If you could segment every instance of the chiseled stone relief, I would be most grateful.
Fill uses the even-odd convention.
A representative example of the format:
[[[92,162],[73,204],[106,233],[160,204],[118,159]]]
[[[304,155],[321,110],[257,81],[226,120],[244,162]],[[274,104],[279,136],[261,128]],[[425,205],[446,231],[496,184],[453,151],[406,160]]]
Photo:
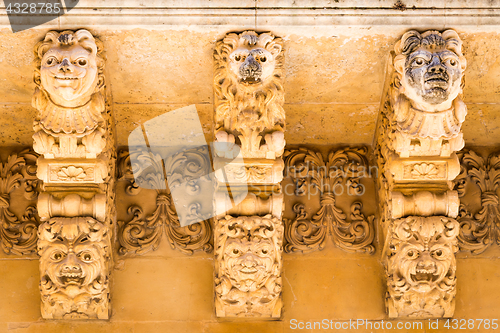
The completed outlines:
[[[110,252],[112,228],[115,224],[114,203],[114,173],[116,158],[112,114],[106,103],[104,85],[104,61],[102,57],[103,45],[84,29],[76,31],[48,32],[43,40],[35,46],[35,72],[34,79],[36,87],[32,105],[39,111],[34,123],[34,150],[41,155],[37,161],[37,177],[44,182],[38,200],[38,209],[42,223],[38,230],[38,253],[40,257],[42,316],[47,319],[109,319],[109,282],[112,259]]]
[[[461,98],[466,61],[462,53],[462,42],[454,30],[417,32],[413,30],[404,34],[395,47],[392,60],[392,72],[386,98],[382,108],[377,137],[377,159],[380,173],[378,183],[381,224],[385,239],[384,261],[388,278],[387,306],[390,317],[406,317],[437,318],[453,316],[456,290],[455,277],[455,257],[459,225],[455,219],[459,214],[459,193],[455,190],[453,182],[460,172],[460,164],[456,152],[463,148],[464,144],[461,128],[468,110]],[[407,250],[407,246],[421,248]],[[436,253],[442,253],[445,259]]]
[[[498,153],[494,153],[488,156],[486,160],[474,151],[470,150],[459,153],[462,168],[460,174],[455,181],[458,194],[462,200],[458,221],[460,224],[460,232],[458,236],[458,243],[461,251],[468,251],[474,254],[480,254],[493,245],[500,245],[500,218],[498,190],[500,179],[500,157]],[[473,183],[479,188],[480,194],[480,206],[474,205],[472,200],[467,194],[466,188],[469,183]],[[471,209],[477,210],[476,214],[471,213]],[[474,193],[472,199],[476,199],[477,193]]]
[[[191,254],[199,249],[209,253],[213,250],[212,239],[212,220],[208,216],[203,222],[190,224],[182,228],[173,202],[171,192],[183,182],[188,183],[189,179],[199,178],[189,170],[197,170],[197,174],[207,174],[210,169],[210,162],[205,159],[206,154],[197,150],[207,150],[206,146],[181,152],[172,156],[165,165],[167,174],[172,175],[171,179],[176,179],[176,183],[166,185],[162,157],[158,154],[147,153],[140,151],[121,151],[119,155],[119,179],[127,182],[125,191],[127,195],[133,196],[148,189],[140,188],[147,183],[147,188],[154,188],[156,192],[156,208],[152,214],[146,216],[139,203],[128,206],[128,214],[134,217],[130,221],[118,221],[119,226],[118,237],[120,244],[119,253],[124,255],[129,254],[142,254],[158,248],[164,233],[171,247],[177,249],[186,254]],[[187,219],[202,219],[200,209],[201,203],[195,202],[189,206]],[[142,165],[131,165],[130,156],[136,154],[133,160],[142,162]],[[194,181],[189,183],[195,193],[199,185]]]
[[[406,218],[395,220],[390,231],[387,275],[388,289],[386,302],[390,317],[424,318],[435,317],[449,317],[453,316],[455,305],[456,283],[456,263],[454,254],[458,251],[457,240],[459,225],[457,221],[451,218],[435,216],[427,217],[412,216]]]
[[[215,229],[215,241],[217,245],[215,252],[216,263],[215,278],[216,302],[216,312],[219,317],[279,317],[281,313],[281,297],[282,283],[281,278],[282,256],[283,226],[280,219],[269,214],[264,216],[243,216],[233,217],[229,215],[219,219]]]
[[[366,217],[361,213],[362,203],[358,200],[351,203],[349,216],[340,208],[336,204],[337,196],[345,193],[359,198],[365,192],[360,180],[364,177],[369,177],[369,168],[365,148],[348,148],[331,151],[325,161],[321,153],[303,148],[285,151],[285,167],[294,186],[293,196],[290,190],[286,190],[287,202],[292,205],[296,217],[292,219],[284,219],[285,225],[285,252],[307,252],[324,249],[329,234],[337,247],[349,252],[374,253],[373,241],[375,233],[373,221],[375,216]],[[305,206],[315,205],[311,202],[319,196],[320,208],[312,217],[308,217]],[[306,202],[293,202],[298,198],[306,198]]]
[[[38,251],[40,256],[40,265],[41,277],[40,288],[42,295],[42,317],[48,319],[108,319],[109,297],[109,272],[111,267],[111,243],[109,229],[106,225],[92,218],[86,217],[76,217],[74,218],[52,218],[40,226],[39,231]]]
[[[34,200],[37,198],[37,185],[38,181],[36,177],[36,161],[37,155],[27,150],[18,153],[11,154],[3,164],[0,160],[0,241],[3,251],[9,254],[24,255],[36,252],[37,232],[39,221]],[[22,185],[25,199],[29,201],[23,216],[20,218],[9,209],[11,202],[11,193]]]
[[[230,33],[217,43],[214,53],[215,66],[214,85],[215,122],[214,167],[217,184],[214,199],[214,215],[216,274],[216,316],[221,317],[258,317],[279,318],[281,314],[281,282],[283,231],[282,217],[283,201],[280,182],[283,178],[284,163],[282,157],[285,145],[284,134],[285,123],[283,78],[284,62],[283,40],[269,33],[258,33],[254,31],[245,31],[241,33]]]
[[[283,105],[284,101],[283,76],[284,56],[282,39],[274,36],[270,33],[263,33],[259,34],[253,31],[245,31],[239,34],[231,33],[217,43],[214,53],[215,63],[214,87],[215,93],[215,136],[217,142],[237,143],[246,158],[272,158],[282,155],[285,144],[284,138],[285,116]],[[231,158],[227,152],[218,152],[219,156]]]

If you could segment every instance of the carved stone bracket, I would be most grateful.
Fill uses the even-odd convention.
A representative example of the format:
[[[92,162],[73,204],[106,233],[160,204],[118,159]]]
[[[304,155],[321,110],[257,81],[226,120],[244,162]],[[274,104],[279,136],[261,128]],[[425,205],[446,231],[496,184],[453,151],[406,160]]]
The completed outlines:
[[[215,241],[217,246],[215,250],[216,268],[215,273],[216,311],[218,317],[279,317],[281,313],[281,298],[282,284],[281,277],[283,229],[280,219],[267,215],[262,217],[258,216],[233,217],[229,215],[216,220]]]
[[[53,218],[41,225],[39,231],[38,252],[40,256],[40,266],[41,278],[40,287],[42,294],[42,317],[49,319],[109,319],[109,275],[111,255],[111,243],[109,227],[91,218],[75,217],[77,218]]]
[[[413,216],[402,219],[395,220],[391,229],[387,247],[387,275],[388,289],[386,301],[389,317],[426,318],[433,318],[452,317],[454,312],[456,288],[456,267],[455,254],[458,250],[457,237],[459,230],[459,225],[456,220],[442,216],[424,217]]]
[[[202,222],[182,227],[175,209],[170,190],[178,186],[174,181],[181,183],[187,182],[189,177],[196,178],[188,175],[185,166],[190,163],[202,162],[196,166],[189,164],[192,169],[200,168],[205,169],[211,166],[203,159],[193,159],[191,154],[198,156],[196,150],[174,154],[165,164],[166,172],[173,180],[167,187],[163,167],[163,161],[160,155],[142,151],[120,152],[119,172],[128,183],[126,191],[128,195],[135,195],[141,188],[140,184],[156,191],[156,210],[150,215],[146,216],[140,206],[132,205],[128,207],[128,213],[134,217],[128,221],[119,221],[119,231],[118,236],[120,244],[119,254],[142,254],[158,248],[164,232],[172,248],[179,249],[182,253],[190,254],[198,250],[209,252],[213,251],[212,240],[212,219],[206,219]],[[194,215],[190,218],[200,218],[200,204],[192,204],[188,214]],[[134,153],[133,161],[141,161],[140,165],[130,165],[130,157]],[[192,186],[197,186],[193,182]]]
[[[374,216],[365,217],[361,212],[362,205],[359,201],[352,203],[349,219],[341,209],[336,206],[336,199],[338,191],[345,184],[351,194],[360,194],[364,191],[359,179],[368,176],[368,166],[365,148],[349,148],[330,152],[325,161],[321,153],[301,148],[285,152],[285,165],[295,186],[295,195],[300,196],[310,195],[314,192],[320,195],[320,209],[309,219],[303,203],[297,203],[293,206],[293,210],[296,215],[295,219],[284,219],[285,227],[285,252],[306,252],[321,250],[325,247],[327,236],[331,235],[334,242],[339,248],[349,252],[358,252],[373,253],[375,248],[372,244],[374,237]]]
[[[471,181],[477,185],[481,193],[480,206],[478,213],[473,215],[467,208],[465,204],[460,204],[460,213],[458,219],[460,226],[460,232],[458,236],[459,246],[462,251],[468,251],[474,254],[480,254],[494,244],[500,245],[500,218],[498,189],[500,181],[500,158],[499,154],[491,154],[486,160],[471,150],[460,153],[462,172],[456,180],[456,188],[460,197],[464,197],[466,193],[466,189],[467,182]]]
[[[29,200],[36,199],[37,191],[37,181],[35,175],[36,166],[32,163],[36,160],[36,154],[26,150],[18,154],[11,154],[5,163],[0,163],[0,242],[4,252],[13,254],[22,255],[36,252],[37,232],[39,221],[35,205],[28,205],[23,216],[19,218],[9,209],[10,205],[10,194],[24,183],[25,184],[24,195]]]

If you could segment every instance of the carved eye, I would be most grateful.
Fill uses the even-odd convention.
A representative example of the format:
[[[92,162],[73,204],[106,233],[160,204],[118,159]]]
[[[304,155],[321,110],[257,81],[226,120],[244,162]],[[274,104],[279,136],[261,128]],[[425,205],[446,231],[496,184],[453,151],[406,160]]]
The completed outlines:
[[[55,261],[59,261],[63,259],[64,255],[65,254],[59,251],[57,251],[53,253],[52,252],[51,259]]]
[[[435,252],[434,250],[434,255],[437,257],[441,257],[443,255],[443,251],[441,250],[436,250]]]
[[[81,67],[85,67],[88,63],[88,61],[86,59],[82,58],[83,59],[79,59],[75,62]]]
[[[236,55],[234,59],[235,59],[235,61],[239,62],[241,60],[241,56],[240,55]]]
[[[260,62],[264,63],[265,61],[266,63],[267,58],[265,56],[261,56],[263,57],[260,57]]]
[[[415,64],[418,66],[420,66],[424,64],[424,60],[422,58],[418,58],[415,60]]]
[[[241,252],[237,249],[233,249],[232,253],[235,255],[237,255]]]
[[[414,250],[409,250],[407,253],[407,257],[411,259],[413,259],[417,258],[419,254],[418,251]]]
[[[79,255],[79,256],[83,261],[88,262],[93,260],[92,254],[88,252],[84,252]]]
[[[263,253],[264,255],[268,254],[268,250],[266,249],[262,249],[261,253],[262,251],[262,255]]]
[[[455,67],[457,65],[457,61],[455,59],[451,59],[449,62],[449,64],[453,67]]]
[[[46,65],[48,66],[52,66],[56,64],[58,62],[56,58],[54,57],[49,57],[46,61]]]

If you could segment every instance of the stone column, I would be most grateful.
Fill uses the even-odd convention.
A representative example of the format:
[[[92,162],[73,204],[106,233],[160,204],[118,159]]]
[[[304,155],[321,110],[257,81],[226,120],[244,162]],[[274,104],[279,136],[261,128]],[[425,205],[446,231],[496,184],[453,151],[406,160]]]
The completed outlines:
[[[281,40],[270,33],[257,33],[253,31],[246,31],[239,34],[231,33],[217,43],[214,54],[215,60],[215,122],[214,167],[218,183],[215,199],[215,269],[216,313],[218,317],[264,317],[279,318],[281,314],[281,283],[283,227],[282,219],[283,201],[280,184],[283,176],[284,129],[285,125],[283,79],[284,57]]]
[[[454,312],[456,288],[456,265],[454,253],[458,250],[457,239],[459,224],[455,219],[459,211],[459,198],[451,183],[459,175],[460,165],[456,154],[464,145],[461,127],[468,109],[462,99],[463,73],[466,67],[466,61],[462,53],[462,43],[457,33],[451,29],[443,32],[433,31],[420,32],[410,30],[398,41],[392,54],[392,75],[383,107],[378,137],[379,193],[381,220],[385,239],[384,260],[386,267],[388,289],[386,303],[390,317],[429,318],[451,317]]]
[[[111,228],[114,224],[113,180],[115,155],[110,113],[104,93],[104,60],[101,55],[103,50],[102,45],[89,31],[83,29],[78,31],[50,32],[35,47],[36,66],[34,80],[37,87],[33,99],[33,105],[38,111],[34,126],[34,150],[41,155],[38,159],[37,177],[43,181],[42,192],[39,196],[38,211],[42,222],[38,231],[38,252],[40,256],[40,284],[42,317],[46,319],[109,319],[109,281],[111,266]]]

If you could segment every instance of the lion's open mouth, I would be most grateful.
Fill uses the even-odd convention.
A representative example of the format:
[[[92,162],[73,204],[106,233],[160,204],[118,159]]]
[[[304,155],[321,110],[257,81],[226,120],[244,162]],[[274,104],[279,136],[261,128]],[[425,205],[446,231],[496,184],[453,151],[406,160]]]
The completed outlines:
[[[433,85],[439,85],[437,86],[449,84],[448,83],[448,79],[447,75],[441,74],[437,74],[439,75],[430,75],[426,80],[425,78],[425,83]]]
[[[61,283],[65,285],[70,284],[83,284],[85,278],[83,272],[81,268],[77,268],[79,269],[65,270],[64,269],[60,272],[58,277]]]
[[[411,278],[414,282],[435,282],[438,278],[438,276],[435,269],[425,269],[421,268],[423,269],[417,269],[415,274],[410,274]]]
[[[245,77],[240,80],[241,83],[250,84],[256,84],[261,82],[261,80],[260,78],[252,77]]]

